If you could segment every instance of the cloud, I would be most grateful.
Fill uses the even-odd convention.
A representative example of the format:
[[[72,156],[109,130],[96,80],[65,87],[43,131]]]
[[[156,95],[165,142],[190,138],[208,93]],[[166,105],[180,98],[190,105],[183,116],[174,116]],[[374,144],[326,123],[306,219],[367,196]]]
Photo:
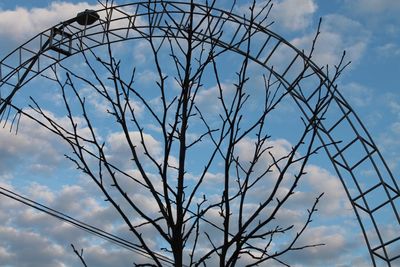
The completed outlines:
[[[6,245],[12,253],[8,252],[8,257],[0,260],[1,265],[10,266],[11,263],[15,266],[54,266],[58,267],[65,266],[62,262],[65,258],[65,253],[59,245],[53,244],[46,238],[38,234],[31,231],[20,231],[17,229],[10,227],[1,226],[0,229],[0,234],[2,237],[1,245]],[[23,243],[19,241],[24,240]]]
[[[350,215],[348,211],[351,209],[350,203],[344,189],[342,184],[337,176],[332,174],[324,168],[319,167],[315,165],[308,165],[306,169],[307,174],[304,177],[304,181],[307,185],[306,186],[310,191],[305,193],[307,197],[315,199],[315,195],[309,193],[311,192],[315,192],[315,194],[324,193],[324,195],[321,201],[319,208],[320,213],[325,217],[334,217]]]
[[[312,18],[318,7],[314,0],[284,0],[282,1],[274,1],[274,5],[271,12],[272,16],[272,20],[274,20],[276,24],[285,29],[292,31],[297,31],[302,30],[308,27],[312,22]]]
[[[24,7],[17,7],[13,10],[0,10],[0,37],[4,40],[10,40],[6,43],[6,47],[10,49],[11,47],[26,41],[38,33],[60,22],[75,16],[79,12],[86,9],[97,9],[99,5],[91,5],[86,2],[75,3],[71,3],[63,1],[53,1],[48,7],[42,8],[33,8],[29,9]]]
[[[139,255],[127,250],[110,250],[110,248],[106,247],[102,243],[102,245],[91,247],[87,249],[84,249],[85,256],[88,266],[106,267],[113,266],[132,266],[134,262],[138,263],[149,262],[148,258]]]
[[[132,152],[129,147],[128,142],[124,133],[122,132],[116,132],[110,134],[107,138],[107,154],[110,155],[111,162],[118,162],[117,166],[123,166],[126,168],[132,164]],[[149,134],[143,134],[144,145],[146,146],[148,150],[150,155],[156,158],[160,156],[162,151],[161,144],[159,141]],[[129,137],[134,146],[136,146],[136,149],[139,159],[144,159],[144,149],[142,145],[142,141],[141,137],[140,132],[136,131],[129,132]]]
[[[317,65],[322,66],[329,65],[333,66],[338,64],[344,50],[346,52],[346,61],[352,61],[352,66],[357,64],[366,50],[370,37],[369,31],[365,30],[362,24],[354,20],[348,18],[342,15],[332,14],[324,17],[322,22],[321,33],[317,41],[316,47],[312,59]],[[306,52],[310,50],[314,34],[310,34],[302,37],[293,39],[291,43],[299,49],[305,49]]]
[[[17,133],[10,131],[10,121],[8,121],[6,127],[0,129],[0,145],[2,148],[0,151],[0,175],[10,175],[11,172],[27,175],[37,174],[43,176],[48,176],[56,174],[56,171],[62,168],[71,167],[70,162],[66,161],[64,156],[69,149],[66,143],[62,142],[61,138],[44,127],[35,121],[22,114],[19,124],[19,129]],[[58,116],[48,110],[43,110],[44,114],[56,122],[65,129],[71,131],[72,126],[67,116]],[[75,123],[77,123],[77,130],[79,135],[91,139],[90,131],[86,124],[84,119],[80,117],[74,117]],[[40,114],[28,108],[23,111],[48,126],[48,123]]]
[[[256,165],[255,172],[259,171],[263,172],[269,166],[273,164],[273,159],[268,152],[270,152],[276,160],[278,160],[287,156],[291,153],[292,148],[292,144],[288,140],[284,139],[278,139],[274,140],[268,140],[263,147],[264,148],[270,147],[267,152],[265,152]],[[248,165],[253,159],[255,147],[256,140],[249,138],[243,138],[236,147],[237,152],[235,153],[243,165],[244,166]],[[286,164],[286,161],[282,161],[280,165]],[[276,170],[274,167],[273,169],[275,172]]]
[[[0,155],[0,173],[6,173],[14,170],[20,164],[38,173],[48,173],[61,164],[63,157],[62,151],[60,149],[60,144],[55,136],[42,127],[38,127],[38,125],[32,121],[22,119],[20,125],[20,129],[17,135],[10,133],[8,127],[0,129],[0,144],[1,148]]]
[[[313,226],[307,229],[304,235],[300,239],[297,245],[306,244],[318,244],[322,243],[326,245],[320,247],[310,248],[298,251],[294,251],[284,256],[283,259],[287,259],[298,266],[340,266],[341,263],[351,263],[359,257],[369,257],[359,252],[363,250],[363,240],[361,235],[357,233],[352,233],[350,229],[344,229],[339,226],[332,225],[334,226]],[[365,266],[363,265],[349,265],[352,266]]]
[[[0,195],[0,266],[28,266],[33,267],[46,266],[65,267],[80,266],[78,258],[73,254],[70,244],[74,243],[76,247],[84,249],[84,255],[88,262],[96,266],[126,266],[141,258],[136,253],[119,247],[87,233],[61,221],[23,205],[15,201]],[[121,227],[121,220],[112,207],[103,205],[91,195],[91,192],[86,190],[80,185],[66,186],[57,191],[42,185],[33,184],[25,189],[29,192],[21,192],[36,200],[40,199],[46,205],[68,214],[80,220],[120,236],[124,233],[125,238],[129,239],[131,234],[126,227]],[[11,189],[17,191],[12,186],[4,185]],[[99,255],[103,256],[100,261]],[[124,232],[120,231],[120,227]]]
[[[139,40],[134,44],[133,55],[133,59],[134,59],[136,64],[143,64],[149,61],[149,54],[150,56],[152,52],[148,45],[147,41]]]
[[[280,0],[278,1],[272,1],[273,7],[269,16],[268,22],[274,21],[273,27],[283,30],[293,31],[297,31],[306,29],[312,22],[313,15],[314,15],[318,8],[318,7],[314,0]],[[237,13],[241,15],[245,13],[247,17],[250,13],[249,8],[251,5],[250,1],[248,2],[237,6]],[[255,13],[259,13],[268,1],[258,1],[255,8]],[[265,15],[268,8],[262,13]]]
[[[84,87],[79,90],[80,97],[85,98],[86,109],[90,111],[93,110],[93,115],[98,118],[112,117],[109,113],[113,110],[109,99],[108,99],[99,93],[92,87]],[[134,111],[135,116],[140,117],[143,113],[144,109],[144,105],[137,101],[131,99],[129,101],[131,106]],[[111,87],[106,86],[106,89],[112,98],[114,95],[115,90]]]

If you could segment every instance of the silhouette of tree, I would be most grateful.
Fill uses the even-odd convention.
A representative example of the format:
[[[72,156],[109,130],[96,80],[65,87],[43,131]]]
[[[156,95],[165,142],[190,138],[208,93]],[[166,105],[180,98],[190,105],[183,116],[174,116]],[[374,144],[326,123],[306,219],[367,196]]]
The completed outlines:
[[[324,245],[314,243],[306,244],[300,240],[317,210],[317,205],[323,194],[316,196],[313,205],[309,207],[302,223],[279,219],[288,201],[295,193],[311,157],[324,147],[316,141],[318,124],[331,100],[327,95],[319,95],[313,106],[309,107],[312,114],[311,119],[303,118],[297,141],[283,149],[270,137],[268,118],[279,104],[308,77],[307,60],[311,58],[313,50],[304,59],[304,65],[293,83],[287,88],[275,77],[273,68],[267,70],[255,80],[253,69],[254,62],[250,54],[253,42],[257,42],[256,33],[266,27],[272,4],[268,2],[260,6],[254,2],[244,20],[243,30],[235,32],[237,44],[225,47],[218,41],[224,29],[224,19],[215,24],[210,15],[200,16],[195,11],[193,0],[183,21],[175,21],[172,14],[166,14],[171,24],[162,30],[162,36],[157,30],[158,18],[151,15],[151,10],[156,10],[163,1],[149,1],[148,31],[142,31],[140,27],[132,28],[142,40],[146,58],[153,62],[152,76],[146,76],[140,63],[118,58],[118,46],[113,45],[113,33],[107,33],[108,44],[105,50],[87,49],[82,55],[89,72],[75,71],[60,64],[52,68],[54,75],[47,77],[59,85],[69,123],[57,121],[34,98],[32,108],[40,116],[39,121],[65,141],[71,150],[66,157],[94,183],[107,201],[118,213],[128,228],[138,246],[149,254],[148,262],[137,263],[137,266],[162,266],[159,253],[173,257],[175,266],[197,265],[242,266],[253,266],[271,261],[290,266],[282,256],[290,252]],[[88,89],[107,110],[107,114],[100,119],[89,103]],[[113,139],[105,139],[99,123],[113,129]],[[237,52],[230,63],[233,48],[240,46],[243,53]],[[84,255],[73,247],[74,251],[85,266]],[[339,64],[332,80],[337,78],[343,68]],[[210,12],[215,6],[214,1],[205,5]],[[116,143],[121,154],[112,153]]]

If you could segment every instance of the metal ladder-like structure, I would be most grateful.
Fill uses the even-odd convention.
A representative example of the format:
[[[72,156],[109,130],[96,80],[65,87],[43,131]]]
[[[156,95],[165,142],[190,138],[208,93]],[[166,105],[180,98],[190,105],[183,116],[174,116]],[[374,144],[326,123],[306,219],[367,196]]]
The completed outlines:
[[[13,51],[0,61],[0,115],[4,115],[15,94],[27,83],[48,68],[68,57],[81,52],[86,49],[121,41],[146,38],[151,34],[152,38],[162,38],[169,34],[174,38],[181,38],[189,19],[189,15],[191,8],[195,16],[208,18],[205,22],[209,28],[221,27],[224,33],[215,39],[201,31],[195,32],[194,37],[199,42],[214,43],[221,49],[248,56],[254,61],[270,71],[290,93],[292,97],[305,117],[310,119],[314,104],[321,95],[327,96],[330,100],[323,113],[319,114],[318,137],[323,144],[328,144],[325,149],[341,181],[356,215],[366,242],[373,266],[394,266],[400,262],[400,218],[399,214],[400,204],[400,191],[398,183],[389,169],[373,140],[357,115],[326,74],[303,53],[283,38],[261,25],[252,22],[230,12],[200,4],[191,5],[183,2],[163,1],[143,2],[108,7],[95,12],[100,15],[91,23],[76,24],[77,18],[66,21],[40,33]],[[305,91],[298,84],[298,77],[308,71],[313,80],[314,88],[308,85]],[[250,55],[247,54],[244,40],[249,32],[260,41],[252,44]],[[279,56],[279,66],[273,64]]]

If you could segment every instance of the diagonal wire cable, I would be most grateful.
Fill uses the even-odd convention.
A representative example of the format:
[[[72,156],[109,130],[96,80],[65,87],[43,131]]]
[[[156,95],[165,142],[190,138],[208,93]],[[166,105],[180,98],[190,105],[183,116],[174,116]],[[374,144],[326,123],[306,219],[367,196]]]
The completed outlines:
[[[46,206],[35,201],[10,190],[0,186],[0,195],[7,197],[35,209],[45,213],[69,224],[108,241],[126,249],[130,250],[145,257],[152,258],[147,251],[138,245],[131,242],[127,240],[112,234],[99,228],[93,226],[78,220],[61,212]],[[170,265],[170,266],[174,266],[174,261],[168,257],[158,253],[154,252],[155,256],[161,261]]]

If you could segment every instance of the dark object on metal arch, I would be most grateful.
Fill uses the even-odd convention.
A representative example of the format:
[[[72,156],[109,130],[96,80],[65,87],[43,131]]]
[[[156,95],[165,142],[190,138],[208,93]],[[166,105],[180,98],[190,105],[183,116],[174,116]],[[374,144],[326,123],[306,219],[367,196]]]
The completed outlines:
[[[86,9],[85,11],[81,12],[78,13],[76,17],[76,21],[79,25],[86,26],[91,25],[97,21],[100,17],[98,13],[94,10],[92,10]]]

